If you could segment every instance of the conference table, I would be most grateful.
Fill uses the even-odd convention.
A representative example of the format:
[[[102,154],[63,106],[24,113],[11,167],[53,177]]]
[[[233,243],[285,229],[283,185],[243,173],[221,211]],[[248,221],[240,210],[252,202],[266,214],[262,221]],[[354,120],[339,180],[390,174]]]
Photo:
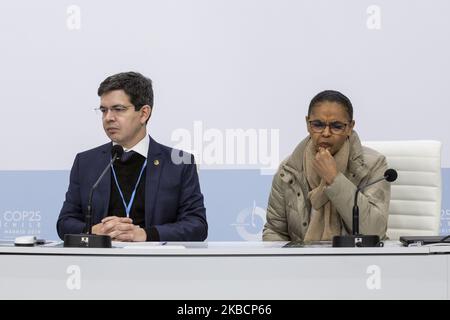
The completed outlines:
[[[84,248],[64,248],[60,242],[54,241],[41,246],[17,247],[12,243],[4,242],[0,244],[0,299],[164,299],[179,300],[190,299],[210,300],[325,299],[449,299],[450,280],[449,273],[450,245],[405,247],[396,241],[387,241],[384,247],[370,248],[332,248],[328,242],[299,247],[283,247],[287,242],[179,242],[157,243],[113,243],[113,248],[106,249]]]

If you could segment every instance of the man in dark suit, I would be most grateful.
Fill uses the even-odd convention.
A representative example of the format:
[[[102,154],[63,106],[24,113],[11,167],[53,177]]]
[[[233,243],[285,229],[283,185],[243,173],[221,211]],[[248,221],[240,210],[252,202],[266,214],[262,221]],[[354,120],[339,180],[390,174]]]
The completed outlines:
[[[102,115],[104,129],[111,142],[96,148],[77,154],[71,171],[69,187],[57,223],[57,232],[62,239],[65,234],[75,234],[85,232],[86,226],[85,217],[90,189],[111,159],[112,146],[117,144],[123,147],[125,151],[121,159],[116,160],[110,171],[101,181],[93,196],[93,221],[92,234],[109,235],[115,241],[202,241],[206,239],[208,229],[204,204],[195,163],[193,156],[157,143],[147,134],[146,125],[151,115],[153,104],[153,93],[151,80],[138,73],[127,72],[110,76],[101,83],[98,92],[102,104],[98,109]]]

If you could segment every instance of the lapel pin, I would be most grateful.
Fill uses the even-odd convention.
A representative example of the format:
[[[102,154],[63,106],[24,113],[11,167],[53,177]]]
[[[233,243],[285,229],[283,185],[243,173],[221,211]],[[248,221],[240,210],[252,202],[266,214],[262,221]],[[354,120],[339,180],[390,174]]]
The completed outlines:
[[[159,164],[159,160],[154,160],[154,162],[153,162],[155,166],[158,166]]]

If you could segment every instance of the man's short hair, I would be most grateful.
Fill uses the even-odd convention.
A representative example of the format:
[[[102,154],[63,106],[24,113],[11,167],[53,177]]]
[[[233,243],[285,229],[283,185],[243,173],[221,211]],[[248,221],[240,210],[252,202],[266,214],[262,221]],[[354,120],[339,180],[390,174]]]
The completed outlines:
[[[148,105],[153,109],[153,97],[152,80],[136,72],[123,72],[108,77],[101,83],[98,89],[98,96],[102,96],[104,94],[114,90],[123,90],[129,97],[131,102],[135,107],[136,111],[140,110],[144,105]]]
[[[308,117],[310,116],[314,107],[318,104],[325,101],[330,102],[334,102],[339,104],[343,106],[352,122],[353,118],[353,109],[351,101],[343,94],[337,91],[331,90],[326,90],[317,94],[311,101],[308,110]]]

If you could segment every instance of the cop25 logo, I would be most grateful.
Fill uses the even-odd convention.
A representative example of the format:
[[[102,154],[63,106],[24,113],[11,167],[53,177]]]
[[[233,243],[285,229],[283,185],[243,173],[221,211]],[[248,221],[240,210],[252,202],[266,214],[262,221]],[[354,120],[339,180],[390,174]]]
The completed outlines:
[[[239,212],[235,223],[232,224],[236,229],[237,232],[242,239],[248,241],[260,241],[262,238],[262,232],[264,225],[266,221],[266,212],[263,208],[256,206],[256,201],[253,202],[253,207],[245,208]]]

